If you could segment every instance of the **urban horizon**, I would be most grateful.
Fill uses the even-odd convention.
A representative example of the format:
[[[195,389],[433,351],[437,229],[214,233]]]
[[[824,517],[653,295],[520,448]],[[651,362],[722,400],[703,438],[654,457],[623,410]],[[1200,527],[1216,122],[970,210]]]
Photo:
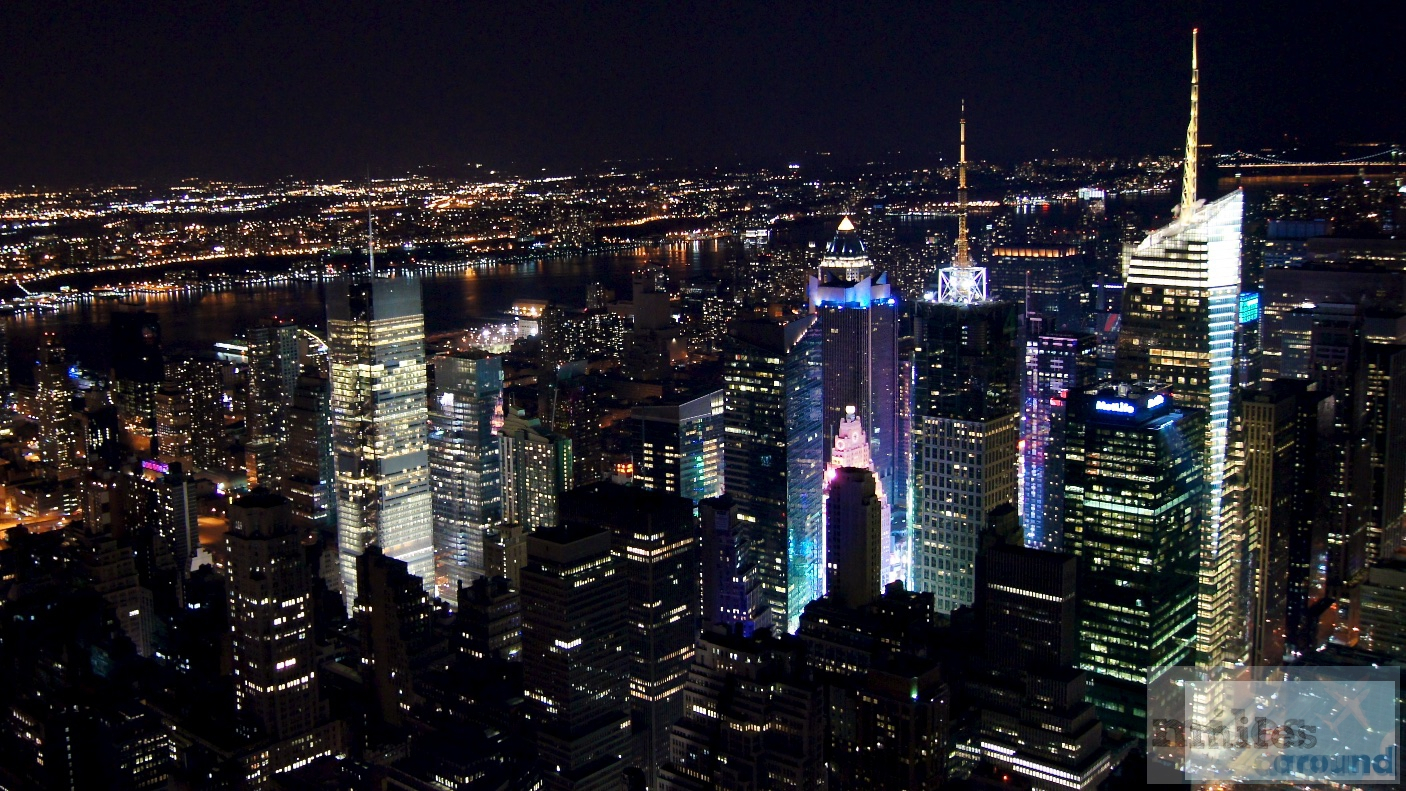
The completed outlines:
[[[402,791],[1122,791],[1157,783],[1291,787],[1400,781],[1400,670],[1406,664],[1406,165],[1395,142],[1329,146],[1286,139],[1264,148],[1216,150],[1214,138],[1268,140],[1265,130],[1304,117],[1265,87],[1295,43],[1363,20],[1329,14],[1317,28],[1298,19],[1221,11],[1219,30],[1233,21],[1284,38],[1236,48],[1170,12],[922,10],[960,33],[950,52],[898,51],[914,68],[942,65],[969,98],[929,103],[920,118],[857,124],[838,108],[907,106],[906,92],[811,104],[836,115],[824,131],[768,167],[640,166],[660,150],[704,151],[712,126],[677,126],[702,110],[756,134],[759,115],[723,112],[701,76],[724,71],[733,95],[791,86],[871,86],[892,40],[918,41],[879,10],[818,11],[793,21],[848,35],[858,71],[794,49],[756,50],[695,28],[685,7],[610,21],[605,13],[575,18],[581,38],[519,32],[518,44],[557,42],[531,58],[481,36],[514,23],[485,9],[474,32],[484,51],[452,56],[443,37],[465,18],[350,7],[239,19],[257,55],[189,49],[203,40],[228,47],[227,16],[107,11],[67,18],[76,30],[103,20],[140,40],[204,21],[133,67],[164,76],[179,97],[120,78],[105,99],[151,103],[151,124],[173,125],[173,107],[226,118],[227,106],[271,108],[307,101],[305,115],[271,120],[268,130],[234,121],[207,147],[174,133],[169,151],[144,161],[210,172],[205,156],[282,168],[302,126],[350,102],[363,83],[331,77],[321,59],[362,34],[367,12],[389,42],[418,40],[426,60],[484,68],[498,135],[559,117],[554,63],[603,37],[622,45],[590,61],[619,78],[577,113],[579,140],[544,134],[541,153],[569,160],[585,148],[640,157],[566,175],[385,164],[359,179],[152,180],[153,185],[0,192],[0,789],[399,789]],[[1064,75],[1105,97],[1064,97],[1085,114],[1058,134],[1041,131],[1049,119],[992,123],[1003,106],[981,102],[1003,84],[1046,111],[1052,99],[1011,83],[1071,43],[1092,54]],[[140,131],[124,115],[82,160],[56,167],[72,139],[16,167],[104,180],[138,160],[123,146]],[[1177,117],[1177,148],[1156,156],[1067,156],[1054,149],[1082,135],[1111,151],[1142,134],[1099,123],[1131,110],[1152,131]],[[693,89],[702,105],[649,126],[605,134],[621,104],[668,82]],[[458,78],[420,79],[391,58],[359,80],[405,79],[406,108],[467,93]],[[632,26],[692,31],[666,81],[639,66],[657,44],[629,45]],[[1394,127],[1354,89],[1317,98],[1340,110],[1336,137]],[[856,139],[886,150],[929,125],[942,156],[889,162],[844,154]],[[306,170],[346,168],[366,126],[331,133]],[[57,66],[55,84],[83,97],[87,47]],[[740,8],[725,12],[727,34],[779,42]],[[390,146],[386,162],[455,148],[429,133],[424,148]],[[1040,156],[987,157],[1044,134],[1052,150]],[[791,56],[775,76],[722,61],[749,52],[765,63]],[[212,63],[257,65],[235,91]],[[323,98],[268,80],[321,78]],[[56,33],[52,21],[19,49],[26,58]],[[303,37],[302,21],[328,30],[326,42]],[[66,119],[113,108],[55,108]],[[1328,85],[1323,74],[1300,74],[1305,85]]]

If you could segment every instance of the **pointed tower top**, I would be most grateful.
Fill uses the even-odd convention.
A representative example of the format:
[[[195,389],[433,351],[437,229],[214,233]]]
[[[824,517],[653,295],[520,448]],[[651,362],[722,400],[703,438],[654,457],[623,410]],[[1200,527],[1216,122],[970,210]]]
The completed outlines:
[[[372,204],[370,179],[368,174],[367,194],[366,198],[368,218],[368,254],[369,274],[373,280],[376,276],[374,254],[374,216],[372,210]]]
[[[837,231],[842,232],[849,232],[855,230],[855,226],[848,215],[845,215],[838,226]]]
[[[959,158],[958,209],[958,233],[955,246],[954,265],[958,267],[969,267],[971,263],[968,238],[967,197],[967,165],[965,149],[966,136],[965,131],[965,103],[964,98],[961,103]]]
[[[1195,204],[1197,195],[1199,97],[1199,74],[1197,44],[1199,29],[1194,28],[1192,43],[1192,69],[1190,119],[1187,134],[1180,214],[1187,217]]]

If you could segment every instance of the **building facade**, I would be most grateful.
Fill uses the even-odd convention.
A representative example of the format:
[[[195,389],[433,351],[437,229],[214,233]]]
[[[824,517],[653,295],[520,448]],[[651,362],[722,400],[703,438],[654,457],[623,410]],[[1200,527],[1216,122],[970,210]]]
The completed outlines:
[[[433,522],[429,480],[426,391],[427,379],[419,282],[411,278],[373,278],[339,282],[330,288],[328,303],[328,341],[331,387],[330,403],[336,486],[339,560],[345,598],[349,606],[357,597],[356,559],[368,546],[377,545],[388,555],[407,562],[411,573],[424,580],[427,587],[434,585]]]
[[[454,601],[460,584],[468,585],[487,573],[483,552],[483,532],[502,521],[502,475],[498,434],[502,426],[502,366],[500,358],[466,353],[458,353],[434,359],[435,390],[430,409],[429,456],[435,532],[436,582],[441,600]]]

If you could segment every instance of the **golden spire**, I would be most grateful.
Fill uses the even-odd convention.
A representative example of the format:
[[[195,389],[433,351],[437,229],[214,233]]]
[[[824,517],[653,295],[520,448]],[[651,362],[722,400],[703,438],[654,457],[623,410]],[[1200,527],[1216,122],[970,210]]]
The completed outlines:
[[[1198,29],[1193,29],[1191,98],[1190,119],[1187,134],[1180,214],[1183,218],[1188,216],[1196,200],[1197,194],[1199,93],[1199,74],[1197,54],[1197,45]]]
[[[962,99],[961,109],[959,163],[958,206],[959,221],[954,263],[958,267],[967,267],[971,265],[968,237],[966,160],[965,149],[965,103]]]

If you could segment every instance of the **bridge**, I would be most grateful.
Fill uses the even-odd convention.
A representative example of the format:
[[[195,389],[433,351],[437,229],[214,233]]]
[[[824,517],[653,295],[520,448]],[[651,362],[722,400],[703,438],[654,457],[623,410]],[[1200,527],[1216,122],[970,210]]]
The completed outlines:
[[[1310,169],[1318,168],[1325,169],[1394,167],[1399,166],[1404,150],[1396,146],[1391,146],[1381,150],[1358,157],[1333,161],[1293,161],[1270,155],[1258,154],[1239,150],[1230,153],[1215,155],[1214,160],[1218,168],[1251,169],[1271,169],[1275,168]]]

